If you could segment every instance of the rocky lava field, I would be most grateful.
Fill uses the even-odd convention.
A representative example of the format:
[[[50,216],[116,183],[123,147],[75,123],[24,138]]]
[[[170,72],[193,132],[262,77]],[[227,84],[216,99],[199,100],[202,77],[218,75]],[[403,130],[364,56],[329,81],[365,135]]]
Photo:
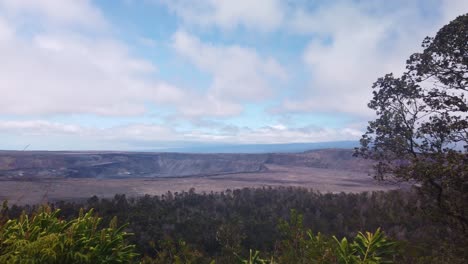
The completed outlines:
[[[0,200],[7,199],[12,203],[35,203],[62,200],[86,199],[94,195],[101,197],[111,197],[117,193],[130,196],[163,194],[169,191],[174,192],[187,191],[192,188],[199,192],[207,192],[248,187],[261,187],[294,186],[315,189],[322,192],[355,192],[392,189],[399,186],[383,185],[373,180],[370,175],[372,165],[370,161],[353,157],[352,150],[342,149],[325,149],[296,153],[236,154],[195,154],[173,153],[119,152],[57,152],[21,151],[0,151]]]

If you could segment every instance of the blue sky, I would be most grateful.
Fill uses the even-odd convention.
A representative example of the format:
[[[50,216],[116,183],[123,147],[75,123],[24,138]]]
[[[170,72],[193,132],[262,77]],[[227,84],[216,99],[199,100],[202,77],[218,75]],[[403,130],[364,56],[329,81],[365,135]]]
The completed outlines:
[[[435,34],[440,27],[468,10],[468,2],[461,0],[394,1],[374,0],[311,1],[299,0],[114,0],[0,0],[0,93],[0,149],[21,149],[29,143],[31,149],[66,150],[102,149],[113,150],[131,150],[154,149],[200,142],[242,144],[317,142],[358,139],[374,115],[365,107],[371,96],[371,83],[388,72],[401,73],[406,59],[411,53],[420,51],[420,43],[425,36]]]

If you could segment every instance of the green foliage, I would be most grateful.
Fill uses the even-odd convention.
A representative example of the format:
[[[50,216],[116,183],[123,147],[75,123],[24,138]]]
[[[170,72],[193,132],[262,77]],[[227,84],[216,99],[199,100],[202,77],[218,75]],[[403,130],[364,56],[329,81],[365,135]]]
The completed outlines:
[[[305,259],[307,244],[306,235],[306,231],[303,226],[303,216],[293,209],[291,213],[289,221],[281,219],[278,228],[283,238],[279,243],[279,254],[278,258],[280,263],[304,263]]]
[[[243,251],[242,243],[246,236],[243,233],[243,226],[241,222],[235,221],[230,221],[227,223],[221,224],[218,228],[216,234],[216,240],[219,244],[221,248],[219,255],[217,259],[219,263],[232,263],[236,262],[238,258],[237,258],[236,254]]]
[[[333,237],[336,242],[337,248],[336,247],[336,252],[338,259],[341,263],[349,264],[354,263],[357,261],[356,256],[354,255],[356,252],[352,247],[345,236],[342,240],[338,240],[334,235]]]
[[[303,263],[338,263],[337,244],[332,235],[341,240],[344,236],[349,244],[353,243],[358,230],[375,230],[381,226],[385,234],[402,244],[399,248],[401,253],[395,258],[394,263],[422,264],[433,263],[467,263],[468,257],[467,245],[449,225],[431,221],[424,213],[423,199],[415,193],[408,191],[390,191],[386,192],[323,194],[300,188],[286,188],[243,189],[218,193],[195,194],[187,192],[161,196],[147,196],[136,198],[126,198],[120,195],[113,199],[90,199],[88,205],[73,203],[58,203],[53,206],[61,209],[60,214],[62,218],[71,221],[77,216],[81,207],[93,208],[103,218],[100,226],[107,226],[115,216],[129,224],[126,229],[134,235],[127,237],[128,243],[136,245],[135,251],[149,263],[156,263],[158,254],[183,258],[181,251],[186,255],[194,254],[197,256],[193,263],[209,264],[212,259],[221,264],[232,264],[240,262],[234,253],[248,260],[249,249],[259,250],[261,259],[283,263],[279,259],[293,258],[297,248]],[[19,218],[23,210],[30,212],[36,211],[34,206],[13,206],[3,211],[10,219]],[[296,209],[295,216],[290,213],[292,208]],[[182,240],[185,246],[178,244]],[[1,215],[0,219],[7,219]]]
[[[0,226],[2,226],[8,219],[8,201],[4,200],[6,201],[3,201],[1,210],[0,211]]]
[[[373,97],[368,106],[376,112],[377,118],[369,123],[367,130],[361,140],[361,145],[356,154],[371,158],[377,161],[375,177],[379,179],[405,181],[416,183],[424,200],[423,205],[428,213],[436,219],[444,222],[468,236],[468,155],[468,14],[463,14],[440,29],[435,37],[427,37],[422,43],[423,51],[410,56],[406,64],[406,70],[400,78],[388,73],[373,84]]]
[[[321,234],[320,232],[314,235],[311,230],[307,230],[308,238],[307,258],[311,264],[321,264],[330,263],[336,260],[336,256],[334,253],[334,246],[330,238]]]
[[[365,234],[359,232],[354,241],[353,246],[356,250],[358,258],[361,263],[392,263],[391,259],[396,253],[395,247],[396,243],[388,240],[379,228],[375,233],[366,232]]]
[[[275,264],[273,258],[269,260],[264,259],[260,258],[260,253],[257,249],[254,253],[252,250],[249,250],[249,256],[247,259],[243,259],[243,258],[238,256],[239,262],[241,264]]]
[[[283,237],[278,246],[277,257],[279,263],[329,263],[334,260],[332,244],[330,238],[323,235],[320,232],[316,235],[309,229],[304,228],[303,223],[303,215],[298,213],[297,211],[293,209],[290,216],[289,221],[284,220],[280,220],[280,223],[278,227]]]
[[[301,246],[293,247],[289,247],[279,253],[278,259],[278,263],[307,263],[314,264],[318,263],[327,264],[335,263],[340,264],[379,264],[392,263],[397,254],[395,242],[389,241],[383,234],[379,228],[375,233],[366,232],[365,234],[359,232],[352,243],[348,242],[347,237],[340,240],[333,236],[334,243],[330,243],[330,239],[323,237],[320,233],[314,237],[308,230],[308,238],[302,240]],[[250,249],[250,254],[248,259],[244,259],[240,258],[240,263],[249,264],[271,264],[276,263],[272,257],[270,260],[261,259],[259,250],[253,253]],[[298,241],[282,241],[285,243],[294,242]],[[298,262],[288,262],[292,260]],[[294,253],[296,256],[293,260]]]
[[[109,226],[105,228],[99,228],[101,219],[93,215],[93,210],[85,212],[81,209],[78,217],[68,221],[59,218],[59,210],[52,210],[44,205],[31,217],[24,213],[17,219],[8,220],[5,224],[0,227],[0,263],[131,263],[137,255],[134,251],[134,246],[128,244],[124,241],[128,234],[123,231],[124,226],[118,228],[116,217],[111,221]]]
[[[142,259],[142,264],[165,264],[169,263],[178,264],[187,264],[202,263],[203,259],[201,253],[194,249],[185,242],[183,240],[175,241],[169,238],[160,241],[158,246],[159,250],[156,250],[156,256],[153,258],[147,256]],[[152,246],[155,247],[155,245]]]
[[[365,235],[361,232],[355,237],[353,243],[349,243],[345,237],[340,241],[334,235],[333,238],[337,244],[336,250],[339,263],[348,264],[368,264],[389,263],[393,263],[392,259],[394,258],[397,252],[396,249],[396,243],[388,240],[384,235],[379,228],[375,233],[366,232]]]
[[[315,236],[311,230],[306,230],[303,226],[303,216],[292,209],[289,222],[281,219],[279,227],[285,237],[279,244],[279,251],[277,257],[279,263],[323,263],[358,264],[368,264],[391,263],[393,258],[397,255],[396,246],[395,242],[390,241],[378,228],[374,234],[369,232],[363,233],[359,232],[351,244],[346,237],[340,240],[333,236],[332,239],[319,233]]]

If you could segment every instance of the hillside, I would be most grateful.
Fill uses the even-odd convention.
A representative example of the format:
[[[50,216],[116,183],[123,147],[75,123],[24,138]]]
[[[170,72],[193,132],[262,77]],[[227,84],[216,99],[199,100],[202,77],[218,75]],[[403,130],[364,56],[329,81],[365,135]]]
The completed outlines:
[[[0,151],[0,200],[7,199],[12,203],[20,204],[64,200],[75,200],[86,199],[94,195],[101,197],[112,197],[118,193],[134,196],[164,194],[169,191],[174,192],[187,191],[193,188],[198,192],[219,192],[230,189],[273,187],[303,187],[328,192],[358,192],[399,188],[393,185],[383,185],[370,177],[371,163],[367,160],[354,158],[352,150],[338,149],[324,149],[297,153],[233,154],[150,153],[118,152],[22,152]]]
[[[367,171],[369,167],[369,162],[352,157],[352,151],[341,149],[327,149],[310,151],[302,153],[235,154],[197,154],[175,153],[147,153],[113,152],[28,152],[0,151],[0,178],[17,179],[72,178],[100,178],[173,177],[202,176],[242,173],[265,172],[269,170],[267,165],[273,165],[347,170],[352,171]]]

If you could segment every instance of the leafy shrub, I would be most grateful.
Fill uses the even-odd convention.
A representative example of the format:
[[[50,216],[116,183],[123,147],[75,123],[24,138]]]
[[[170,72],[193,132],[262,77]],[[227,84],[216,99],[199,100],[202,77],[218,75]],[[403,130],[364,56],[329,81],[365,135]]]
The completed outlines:
[[[289,221],[281,220],[279,227],[284,239],[280,241],[278,248],[277,257],[279,263],[301,263],[305,264],[312,263],[367,264],[393,263],[393,259],[397,254],[396,243],[388,239],[379,228],[373,233],[367,232],[365,233],[359,232],[350,243],[346,237],[339,240],[333,235],[332,238],[322,235],[321,233],[313,234],[311,230],[306,230],[303,226],[303,216],[292,209]],[[259,256],[257,251],[255,256]]]
[[[117,228],[117,221],[115,217],[106,228],[100,228],[101,218],[94,216],[92,210],[85,212],[81,209],[78,217],[68,221],[58,218],[60,210],[51,210],[50,207],[44,206],[31,216],[24,213],[17,219],[7,220],[0,228],[0,263],[124,263],[131,263],[137,255],[134,251],[134,246],[126,244],[125,239],[129,234],[123,231],[124,226]]]
[[[275,264],[276,262],[275,263],[272,257],[271,260],[263,259],[260,257],[260,253],[257,249],[255,252],[251,250],[249,252],[249,257],[246,259],[241,258],[243,257],[237,256],[240,264]]]
[[[158,246],[159,250],[155,250],[157,255],[153,258],[146,256],[142,259],[141,264],[164,264],[168,263],[179,264],[191,264],[203,262],[203,257],[201,253],[194,249],[190,246],[183,240],[175,241],[169,238],[160,241]],[[154,248],[156,245],[151,243]]]
[[[375,233],[366,232],[365,235],[361,232],[355,237],[353,243],[349,243],[345,237],[340,242],[334,235],[333,238],[337,244],[336,251],[338,259],[338,263],[349,264],[367,264],[388,263],[392,263],[393,256],[396,255],[396,243],[388,240],[379,228]]]

